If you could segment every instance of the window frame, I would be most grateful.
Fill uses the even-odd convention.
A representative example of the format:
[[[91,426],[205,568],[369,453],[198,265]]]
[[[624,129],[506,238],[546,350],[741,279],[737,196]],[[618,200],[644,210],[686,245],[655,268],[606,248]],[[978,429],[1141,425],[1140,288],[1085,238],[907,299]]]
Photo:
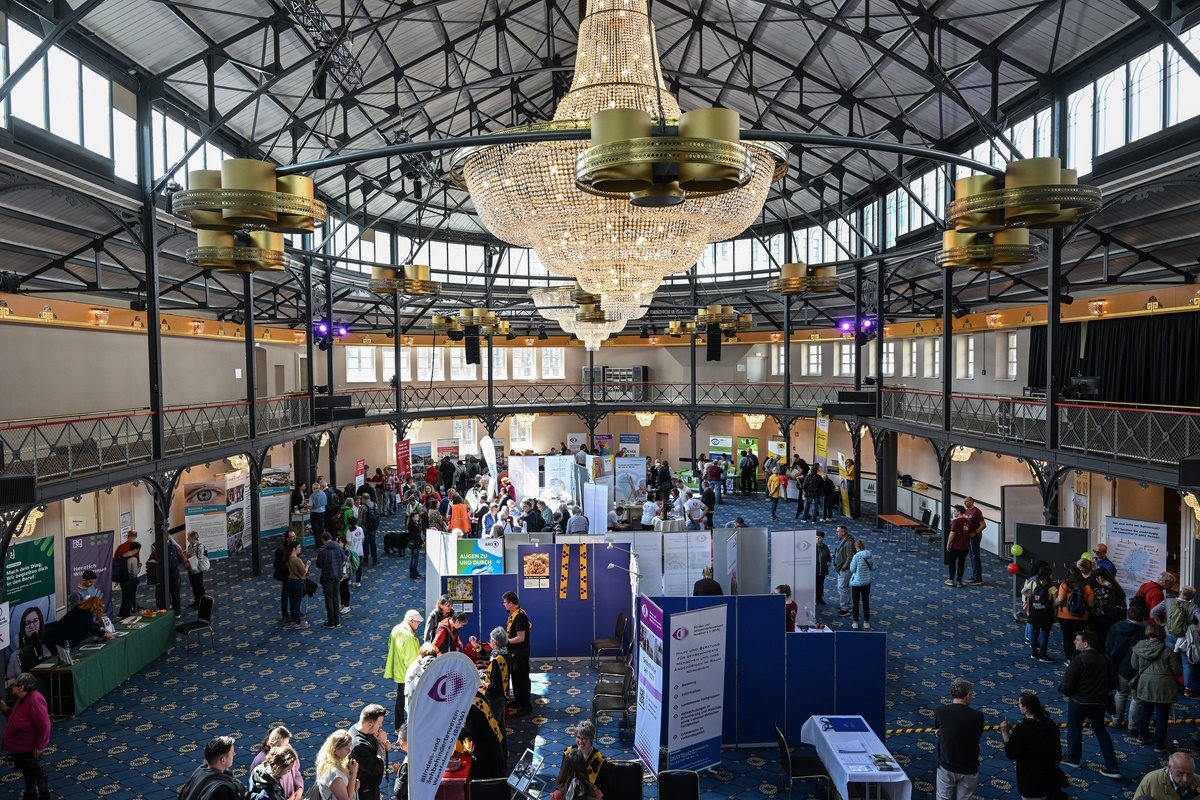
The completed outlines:
[[[345,347],[345,374],[347,383],[379,383],[378,368],[375,356],[376,347],[355,345]],[[367,378],[367,372],[368,368],[370,372]],[[368,367],[366,361],[370,362]]]
[[[541,376],[541,380],[565,380],[566,375],[565,354],[565,348],[561,347],[540,347]]]
[[[537,374],[538,356],[536,347],[517,347],[512,349],[513,353],[511,373],[513,381],[537,381]]]

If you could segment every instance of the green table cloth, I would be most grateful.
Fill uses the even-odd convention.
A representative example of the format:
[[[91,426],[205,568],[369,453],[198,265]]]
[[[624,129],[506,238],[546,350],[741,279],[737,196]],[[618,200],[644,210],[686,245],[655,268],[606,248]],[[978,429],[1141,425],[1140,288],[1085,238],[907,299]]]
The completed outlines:
[[[119,636],[106,642],[97,650],[82,650],[91,640],[71,650],[75,665],[60,666],[56,656],[32,669],[39,682],[39,688],[51,703],[51,713],[76,715],[96,702],[164,653],[174,648],[176,640],[174,613],[168,612],[151,618],[141,618],[134,629],[118,621],[114,626],[118,633],[127,632],[126,636]]]

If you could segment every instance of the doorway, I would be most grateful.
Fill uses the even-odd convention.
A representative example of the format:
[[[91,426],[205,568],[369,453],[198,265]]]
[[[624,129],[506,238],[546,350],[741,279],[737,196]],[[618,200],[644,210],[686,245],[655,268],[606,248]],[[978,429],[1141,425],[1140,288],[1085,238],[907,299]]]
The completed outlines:
[[[656,432],[656,447],[655,458],[664,459],[666,458],[667,446],[669,439],[668,434],[663,432]]]
[[[281,364],[273,365],[274,378],[273,393],[276,397],[286,392],[286,375],[285,366]]]
[[[254,352],[255,360],[255,380],[256,378],[255,394],[256,398],[260,399],[269,396],[268,389],[268,370],[267,357],[264,349],[260,346],[255,346]]]

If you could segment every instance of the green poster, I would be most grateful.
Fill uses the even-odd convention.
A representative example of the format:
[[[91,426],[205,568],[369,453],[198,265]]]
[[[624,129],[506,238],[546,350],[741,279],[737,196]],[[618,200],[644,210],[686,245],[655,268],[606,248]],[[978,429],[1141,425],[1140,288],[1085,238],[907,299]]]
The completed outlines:
[[[31,600],[45,597],[54,593],[54,536],[43,537],[43,538],[14,545],[10,550],[6,561],[4,575],[5,600],[13,607]]]
[[[748,450],[758,455],[762,461],[762,455],[760,452],[759,441],[758,437],[737,437],[737,449],[739,459],[742,452]]]

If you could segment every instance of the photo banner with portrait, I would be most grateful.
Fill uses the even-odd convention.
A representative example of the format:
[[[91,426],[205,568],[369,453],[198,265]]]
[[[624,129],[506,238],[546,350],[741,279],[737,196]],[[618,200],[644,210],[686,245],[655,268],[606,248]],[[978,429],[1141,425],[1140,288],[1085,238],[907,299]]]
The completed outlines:
[[[644,595],[639,598],[638,630],[638,678],[635,726],[635,751],[646,768],[657,777],[659,770],[662,726],[663,668],[663,611],[648,597]]]
[[[540,458],[536,456],[514,456],[509,459],[509,479],[515,491],[515,501],[518,506],[528,497],[538,497],[540,488]]]
[[[263,470],[260,485],[260,520],[262,537],[282,534],[288,530],[291,524],[290,500],[291,496],[291,467],[283,467],[267,468]]]
[[[412,474],[416,483],[423,483],[426,478],[426,469],[433,464],[432,444],[428,442],[418,443],[414,441],[411,445],[410,453],[412,462]]]
[[[225,474],[226,523],[227,531],[227,554],[232,555],[244,549],[246,536],[249,526],[247,515],[249,511],[248,504],[250,499],[249,470],[245,469]]]
[[[206,549],[210,560],[225,558],[229,555],[228,544],[225,484],[214,481],[198,483],[184,484],[184,507],[185,533],[187,537],[193,532],[197,533],[200,542]]]
[[[57,620],[57,600],[55,590],[54,559],[55,547],[54,537],[50,536],[11,545],[7,554],[4,571],[4,605],[8,607],[4,626],[9,647],[9,677],[15,677],[15,653],[23,647],[39,641],[46,625]]]
[[[66,591],[69,596],[79,585],[83,572],[91,570],[97,574],[95,588],[99,590],[104,601],[105,613],[113,617],[112,594],[112,558],[115,547],[115,532],[111,530],[66,538],[65,542],[66,554]]]
[[[615,490],[616,494],[615,501],[617,505],[628,505],[644,503],[648,495],[647,474],[647,459],[643,457],[617,457],[615,463]]]

